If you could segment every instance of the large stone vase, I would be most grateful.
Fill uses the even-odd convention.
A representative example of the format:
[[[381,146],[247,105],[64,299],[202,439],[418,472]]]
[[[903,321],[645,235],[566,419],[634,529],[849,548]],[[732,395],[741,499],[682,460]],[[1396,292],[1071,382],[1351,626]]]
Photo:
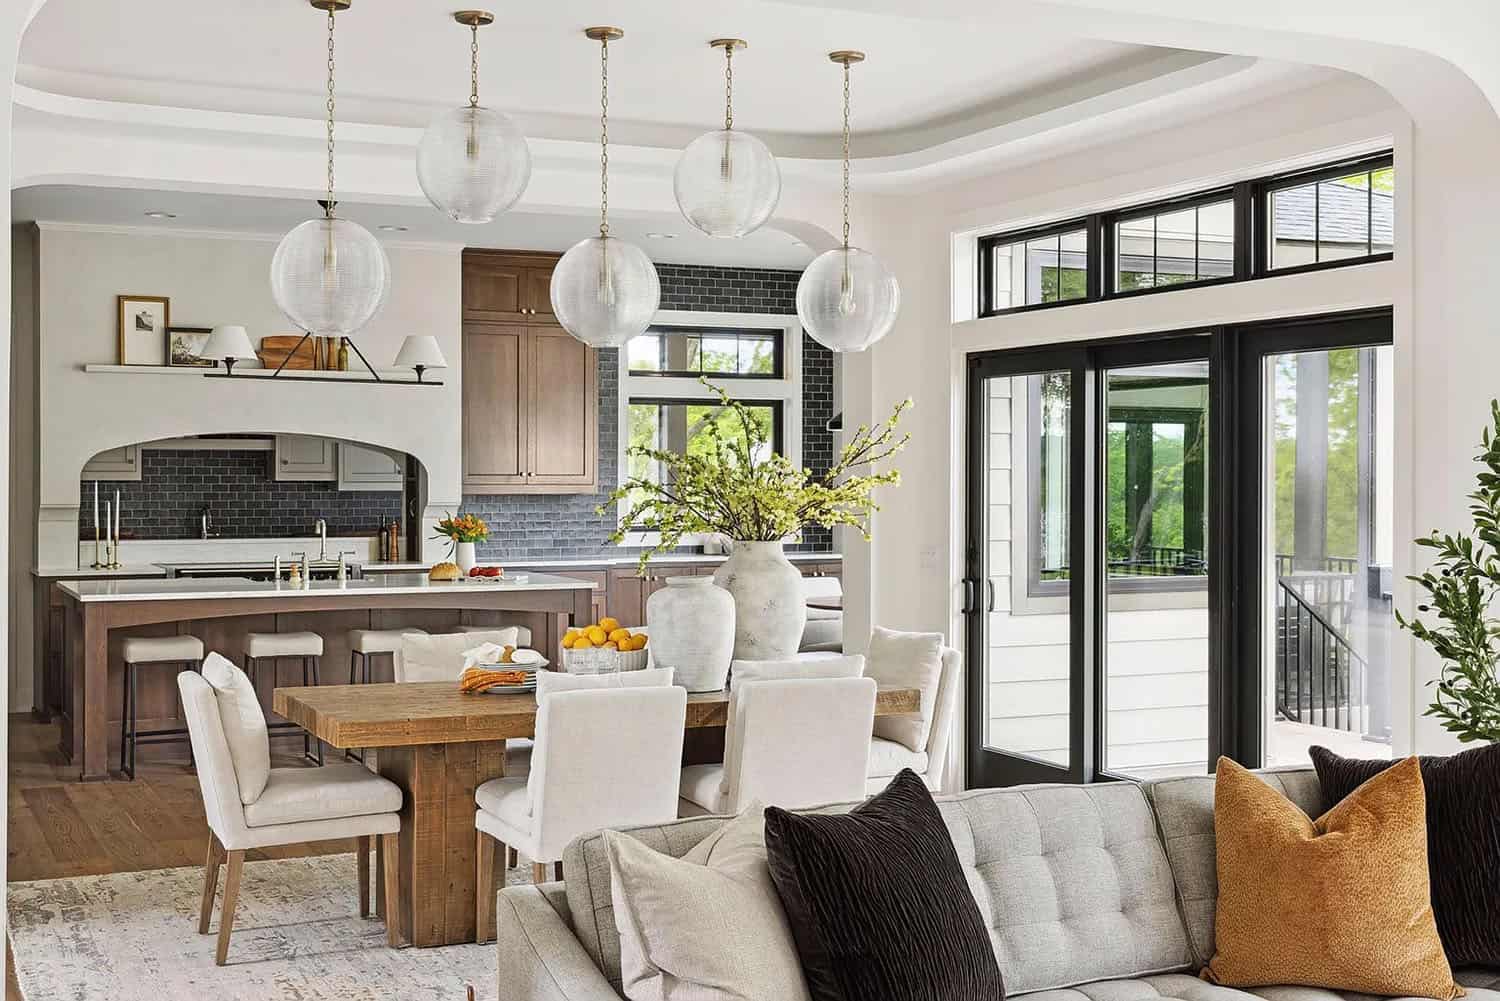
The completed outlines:
[[[798,652],[805,625],[807,613],[802,574],[786,557],[780,542],[754,542],[736,541],[730,558],[715,572],[713,580],[733,596],[735,608],[734,658],[738,659],[771,660],[792,658]]]
[[[667,577],[666,586],[652,593],[646,604],[646,616],[653,662],[656,667],[671,667],[674,672],[674,682],[692,692],[721,691],[725,686],[735,646],[735,602],[730,593],[706,576]]]

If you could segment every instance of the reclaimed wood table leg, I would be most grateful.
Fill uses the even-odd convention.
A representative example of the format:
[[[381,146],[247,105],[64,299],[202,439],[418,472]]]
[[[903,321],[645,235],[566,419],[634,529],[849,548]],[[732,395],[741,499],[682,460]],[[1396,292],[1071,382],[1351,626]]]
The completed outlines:
[[[505,741],[434,744],[380,749],[378,765],[381,773],[404,791],[398,859],[384,858],[383,865],[397,867],[399,874],[398,912],[407,938],[413,946],[425,947],[475,942],[476,929],[475,788],[484,782],[504,775]]]
[[[98,781],[109,778],[108,767],[107,699],[108,689],[108,631],[103,618],[103,609],[96,604],[88,604],[82,608],[82,640],[80,653],[82,682],[82,692],[75,686],[75,712],[80,718],[82,733],[81,780]]]

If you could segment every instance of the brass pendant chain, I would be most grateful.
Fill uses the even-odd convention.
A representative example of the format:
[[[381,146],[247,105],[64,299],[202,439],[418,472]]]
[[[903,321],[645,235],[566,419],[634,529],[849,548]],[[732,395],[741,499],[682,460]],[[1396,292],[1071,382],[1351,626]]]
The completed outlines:
[[[471,23],[471,84],[470,107],[476,109],[479,105],[478,76],[478,57],[479,49],[477,40],[479,21]]]
[[[733,107],[732,103],[733,91],[733,76],[732,59],[735,46],[733,42],[724,46],[726,59],[725,80],[726,85],[725,106],[725,120],[724,131],[731,131],[733,127]]]
[[[335,11],[332,4],[328,8],[327,72],[326,129],[327,178],[325,210],[325,218],[332,218],[334,213],[334,199],[335,177],[334,171],[335,149]]]
[[[608,38],[604,36],[601,41],[601,218],[599,230],[601,238],[609,238],[608,212],[608,132],[607,128],[608,114]]]
[[[843,152],[842,178],[843,216],[843,247],[846,251],[849,247],[850,225],[850,130],[851,78],[850,63],[846,60],[843,65],[844,74],[843,111],[843,130],[842,134]]]

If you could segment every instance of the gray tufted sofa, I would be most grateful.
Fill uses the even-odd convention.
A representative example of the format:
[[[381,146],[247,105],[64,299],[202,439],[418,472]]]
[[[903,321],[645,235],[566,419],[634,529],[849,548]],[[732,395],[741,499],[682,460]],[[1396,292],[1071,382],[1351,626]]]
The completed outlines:
[[[1026,994],[1035,1001],[1253,1001],[1251,993],[1269,1001],[1350,1001],[1357,996],[1307,987],[1273,986],[1246,992],[1207,984],[1195,975],[1213,953],[1216,874],[1213,821],[1213,778],[1196,776],[1161,780],[1145,784],[1045,785],[969,792],[937,798],[973,894],[987,922],[1009,996]],[[566,883],[506,888],[499,893],[497,931],[501,998],[505,1001],[620,1001],[620,952],[613,917],[608,866],[598,834],[574,840],[563,859]],[[721,823],[721,818],[696,818],[630,832],[653,848],[679,857]],[[1318,814],[1320,791],[1311,769],[1264,772],[1260,775],[1312,815]],[[1472,1001],[1500,1001],[1500,972],[1457,971]],[[731,942],[725,948],[754,948],[754,942]]]

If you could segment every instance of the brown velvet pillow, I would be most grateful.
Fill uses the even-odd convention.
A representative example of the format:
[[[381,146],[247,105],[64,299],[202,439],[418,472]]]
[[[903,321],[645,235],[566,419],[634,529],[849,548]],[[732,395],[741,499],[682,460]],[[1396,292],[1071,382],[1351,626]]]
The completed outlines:
[[[1234,762],[1219,759],[1214,808],[1219,889],[1215,925],[1216,953],[1201,975],[1210,982],[1236,987],[1294,984],[1382,995],[1429,997],[1446,1001],[1462,995],[1442,948],[1430,902],[1424,792],[1418,760],[1409,758],[1371,779],[1315,822],[1277,791]]]

